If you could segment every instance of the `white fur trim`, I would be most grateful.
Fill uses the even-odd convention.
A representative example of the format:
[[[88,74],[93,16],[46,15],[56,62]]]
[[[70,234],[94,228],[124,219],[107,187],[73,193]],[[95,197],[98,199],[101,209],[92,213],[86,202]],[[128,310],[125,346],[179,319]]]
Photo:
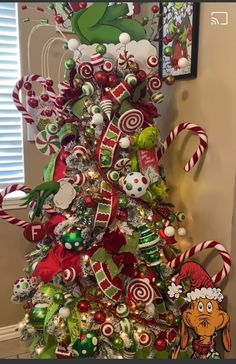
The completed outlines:
[[[176,285],[173,281],[169,287],[168,285],[168,294],[170,298],[179,298],[181,293],[182,293],[182,286],[180,285]]]
[[[216,300],[220,302],[224,299],[222,298],[224,298],[220,288],[207,288],[203,287],[200,289],[195,289],[195,290],[188,293],[187,294],[187,299],[185,299],[189,302],[196,300],[200,298],[206,298],[210,300]]]

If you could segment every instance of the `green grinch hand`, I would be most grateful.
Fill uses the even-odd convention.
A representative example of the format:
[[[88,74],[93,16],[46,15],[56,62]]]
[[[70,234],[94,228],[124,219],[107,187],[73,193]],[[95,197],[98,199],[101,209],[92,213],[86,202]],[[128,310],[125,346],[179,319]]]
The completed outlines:
[[[131,39],[138,41],[146,38],[145,30],[141,24],[135,20],[124,18],[128,13],[129,9],[127,4],[117,4],[109,5],[105,3],[95,3],[86,9],[82,9],[73,15],[71,19],[72,28],[79,38],[82,44],[107,43],[105,44],[112,43],[116,44],[119,43],[119,37],[121,33],[125,32],[129,34]]]
[[[36,201],[36,203],[32,217],[32,221],[35,217],[36,216],[40,216],[45,201],[51,194],[55,194],[54,195],[58,192],[60,187],[60,183],[58,182],[51,181],[49,182],[45,182],[37,186],[27,194],[27,196],[23,198],[24,202],[21,206],[26,206],[30,204],[32,201]]]
[[[179,39],[181,43],[186,43],[188,35],[188,31],[185,27],[184,29],[180,36],[179,35]]]
[[[174,3],[174,8],[179,11],[181,8],[182,10],[182,8],[184,4],[184,2],[174,2],[173,5]]]
[[[176,32],[177,28],[173,21],[174,20],[171,20],[168,25],[168,34],[171,36]]]

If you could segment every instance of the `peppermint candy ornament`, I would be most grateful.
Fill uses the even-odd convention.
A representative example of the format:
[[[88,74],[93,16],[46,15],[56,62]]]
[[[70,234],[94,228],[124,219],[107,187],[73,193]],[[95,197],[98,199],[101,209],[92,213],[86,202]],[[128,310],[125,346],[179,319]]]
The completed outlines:
[[[76,272],[74,268],[72,267],[68,267],[70,268],[65,269],[63,273],[63,279],[65,283],[69,283],[74,281],[76,277]]]
[[[149,185],[149,181],[146,176],[139,172],[130,172],[125,178],[123,184],[123,188],[127,195],[134,198],[139,198],[145,194]]]
[[[106,323],[102,324],[101,328],[100,328],[102,335],[106,337],[110,337],[114,332],[114,326],[110,323],[104,322]]]
[[[143,302],[147,305],[148,305],[153,302],[154,298],[154,291],[152,287],[149,283],[147,279],[143,279],[133,278],[129,283],[127,287],[127,293],[130,299],[135,303],[139,302]]]
[[[89,62],[83,62],[79,65],[78,70],[78,71],[82,78],[87,80],[88,79],[92,78],[92,77],[94,73],[94,69],[93,65]]]
[[[151,337],[148,333],[144,332],[140,335],[139,341],[140,345],[143,345],[141,346],[146,347],[150,345],[151,343]]]
[[[147,59],[147,63],[148,67],[153,68],[155,68],[158,64],[158,58],[155,56],[149,56]]]
[[[143,125],[144,119],[143,113],[139,110],[135,109],[131,109],[133,110],[129,110],[122,114],[118,122],[118,126],[121,131],[126,134],[132,134],[139,129]]]
[[[160,78],[156,76],[153,76],[149,78],[147,82],[147,86],[149,90],[149,91],[154,92],[158,91],[162,86],[162,82]]]
[[[60,148],[60,143],[58,139],[57,135],[52,135],[48,134],[44,129],[43,131],[39,132],[36,137],[35,142],[36,147],[41,153],[46,155],[49,156],[53,154],[58,152]]]

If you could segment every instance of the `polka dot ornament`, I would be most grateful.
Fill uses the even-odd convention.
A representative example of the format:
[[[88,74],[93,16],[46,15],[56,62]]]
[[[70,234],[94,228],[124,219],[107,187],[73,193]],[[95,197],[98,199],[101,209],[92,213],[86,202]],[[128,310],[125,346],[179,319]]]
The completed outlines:
[[[128,174],[127,174],[124,180],[123,184],[123,188],[126,193],[129,197],[138,198],[142,197],[146,192],[149,185],[149,181],[148,178],[141,173],[139,172],[132,172]]]
[[[80,358],[88,358],[93,356],[97,349],[98,341],[95,332],[86,330],[82,330],[81,332],[80,339],[79,339],[73,344],[72,348],[75,355]]]

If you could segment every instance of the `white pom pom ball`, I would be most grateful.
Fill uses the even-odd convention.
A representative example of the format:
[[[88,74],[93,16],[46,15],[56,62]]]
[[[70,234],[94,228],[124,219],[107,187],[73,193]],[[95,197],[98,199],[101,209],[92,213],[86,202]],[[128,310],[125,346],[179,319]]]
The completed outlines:
[[[178,60],[178,64],[179,68],[184,69],[182,68],[186,68],[188,64],[188,60],[184,57],[183,57]]]
[[[102,114],[100,113],[95,113],[92,118],[92,123],[96,125],[100,125],[102,124],[104,120]]]
[[[130,141],[128,137],[125,137],[121,138],[119,142],[119,146],[123,149],[125,149],[129,147],[130,145]]]
[[[165,235],[168,237],[173,237],[175,235],[175,231],[174,227],[170,226],[167,226],[164,230]]]
[[[65,319],[69,317],[70,313],[70,311],[68,307],[62,307],[62,309],[61,307],[59,311],[59,315],[61,318],[65,318]]]
[[[68,41],[68,46],[69,50],[73,51],[77,50],[80,44],[78,40],[73,38],[69,40]]]
[[[121,33],[119,37],[119,39],[120,43],[125,45],[129,43],[131,40],[130,35],[127,33]]]
[[[184,227],[180,227],[177,232],[178,232],[178,235],[181,236],[185,236],[186,234],[186,229]]]

